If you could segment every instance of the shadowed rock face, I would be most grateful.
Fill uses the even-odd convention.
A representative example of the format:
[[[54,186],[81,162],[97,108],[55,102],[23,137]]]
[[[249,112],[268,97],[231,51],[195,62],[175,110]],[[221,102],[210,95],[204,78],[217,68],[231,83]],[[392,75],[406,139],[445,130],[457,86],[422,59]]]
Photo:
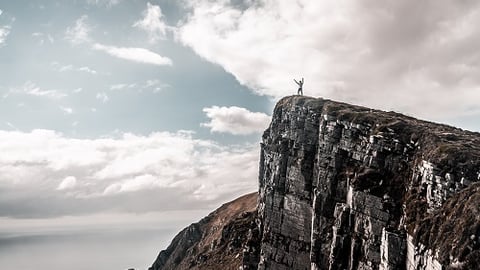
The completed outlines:
[[[275,108],[271,125],[263,136],[260,170],[259,217],[261,239],[260,269],[437,269],[452,267],[477,269],[480,258],[479,248],[480,226],[479,185],[475,183],[480,178],[480,134],[419,120],[390,112],[385,112],[326,100],[295,96],[282,99]]]
[[[280,100],[275,108],[270,126],[263,135],[259,178],[258,211],[248,213],[248,222],[238,222],[239,215],[233,215],[231,221],[238,226],[225,232],[227,239],[241,239],[243,253],[235,256],[237,264],[222,265],[212,269],[286,269],[480,269],[480,134],[419,120],[392,112],[386,112],[325,100],[293,95]],[[191,239],[195,243],[206,240],[204,230],[195,229],[192,225],[175,238],[170,247],[160,255],[156,262],[165,262],[152,269],[184,269],[183,262],[175,263],[175,258],[181,258],[182,250],[189,250],[197,256],[206,254],[204,249],[195,248],[184,239]],[[227,250],[213,247],[210,251],[227,257],[235,255]],[[197,261],[189,267],[203,269],[209,268],[198,266]]]

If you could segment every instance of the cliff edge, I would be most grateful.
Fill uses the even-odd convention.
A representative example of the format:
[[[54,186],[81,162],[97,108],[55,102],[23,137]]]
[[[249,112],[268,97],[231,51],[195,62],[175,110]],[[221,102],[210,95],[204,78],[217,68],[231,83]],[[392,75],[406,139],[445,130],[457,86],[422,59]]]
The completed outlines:
[[[279,101],[275,108],[271,124],[262,137],[259,177],[258,209],[250,213],[247,225],[226,232],[227,238],[240,238],[242,252],[236,253],[237,263],[233,268],[218,267],[213,269],[420,269],[430,270],[451,269],[480,269],[480,134],[416,119],[392,112],[386,112],[327,100],[301,96],[289,96]],[[150,269],[187,269],[171,263],[171,267],[155,267]],[[171,243],[182,241],[185,230]],[[198,255],[204,254],[202,249],[195,249]],[[227,254],[223,248],[215,252]],[[189,267],[197,267],[195,263]]]

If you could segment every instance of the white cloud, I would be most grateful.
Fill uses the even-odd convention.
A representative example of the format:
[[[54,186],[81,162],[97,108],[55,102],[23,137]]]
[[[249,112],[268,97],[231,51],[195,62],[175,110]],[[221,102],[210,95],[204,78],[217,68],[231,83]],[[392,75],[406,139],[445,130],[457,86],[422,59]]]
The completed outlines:
[[[78,71],[80,71],[92,74],[94,75],[97,74],[97,71],[88,67],[85,66],[83,67],[78,68]]]
[[[96,43],[90,38],[89,34],[91,30],[90,26],[87,23],[88,15],[84,15],[77,19],[74,26],[67,28],[65,38],[75,45],[84,44],[90,45],[92,49],[104,52],[110,55],[118,58],[136,62],[162,66],[163,65],[172,65],[172,61],[170,58],[162,56],[145,48],[129,47],[124,47],[105,45],[100,43]],[[87,67],[82,67],[77,70],[92,73],[90,74],[95,74],[97,72]]]
[[[151,89],[153,93],[158,93],[163,90],[167,88],[172,87],[168,84],[164,83],[159,80],[155,79],[151,80],[147,80],[144,85],[143,88],[146,89]]]
[[[7,14],[5,15],[7,16],[2,16],[1,20],[0,22],[4,22],[7,24],[1,25],[0,23],[0,48],[3,47],[6,42],[7,38],[7,37],[11,32],[12,25],[16,20],[16,18]],[[0,10],[0,16],[4,13],[2,12],[4,11]]]
[[[70,214],[100,211],[111,209],[126,211],[133,206],[127,203],[124,210],[111,201],[120,196],[130,196],[128,201],[134,204],[144,202],[150,198],[165,198],[172,200],[173,196],[183,196],[179,203],[190,201],[193,205],[214,200],[218,203],[228,197],[239,195],[255,190],[258,167],[258,146],[231,147],[219,145],[213,142],[194,138],[193,132],[184,131],[172,133],[168,132],[158,132],[145,136],[125,134],[118,138],[88,139],[74,139],[50,130],[34,130],[30,132],[8,131],[0,131],[0,188],[1,192],[11,191],[12,196],[0,198],[0,215],[10,211],[18,215],[50,213],[61,213],[65,211]],[[139,211],[168,210],[166,205],[157,204],[138,207]],[[84,210],[84,204],[92,205],[84,200],[93,201],[93,207]],[[27,211],[30,201],[36,202],[35,207]],[[20,199],[14,200],[14,194],[23,194]],[[57,193],[61,190],[68,190],[68,193]],[[146,192],[152,192],[148,198],[145,197]],[[48,198],[44,205],[42,198]]]
[[[160,6],[153,5],[148,2],[147,5],[147,9],[143,13],[143,19],[138,21],[133,24],[133,26],[141,29],[145,31],[149,34],[150,41],[153,42],[166,38],[166,33],[169,28],[162,19],[163,15]]]
[[[22,87],[10,90],[10,93],[18,93],[47,98],[56,99],[62,98],[67,96],[66,94],[61,92],[58,90],[46,90],[42,89],[34,83],[30,81],[27,81]]]
[[[61,72],[71,71],[73,69],[73,65],[66,65],[59,68],[60,73]]]
[[[68,176],[64,178],[62,182],[58,185],[57,190],[65,190],[72,189],[76,186],[77,182],[76,178],[73,176]]]
[[[128,88],[132,88],[136,86],[136,84],[115,84],[110,86],[110,90],[120,90]]]
[[[56,62],[52,62],[52,64],[51,64],[54,68],[60,72],[75,71],[83,72],[95,75],[98,73],[97,71],[91,68],[86,66],[80,67],[75,67],[75,66],[70,64],[66,65],[60,65],[60,63]]]
[[[114,183],[106,187],[103,193],[106,195],[109,195],[117,193],[128,192],[133,192],[145,189],[151,189],[164,187],[168,187],[170,183],[165,183],[160,179],[150,174],[141,175],[127,180],[120,183]]]
[[[66,107],[60,106],[60,108],[63,112],[67,114],[71,114],[73,113],[73,109],[69,107]]]
[[[440,3],[430,0],[419,3],[413,0],[403,1],[312,1],[308,0],[288,1],[244,1],[242,6],[236,1],[197,1],[191,5],[191,13],[178,29],[178,38],[207,60],[219,64],[232,74],[243,84],[248,86],[258,94],[279,97],[296,93],[296,86],[291,79],[305,77],[305,94],[330,98],[386,109],[394,109],[431,119],[440,119],[454,115],[469,114],[472,108],[480,109],[480,93],[478,72],[480,68],[480,58],[475,45],[480,43],[480,28],[474,27],[480,23],[480,1],[448,1]]]
[[[47,40],[50,44],[53,44],[55,41],[53,37],[49,34],[47,34],[39,32],[34,32],[33,34],[32,32],[32,37],[34,37],[38,39],[39,45],[43,45]]]
[[[145,87],[150,87],[159,85],[162,83],[158,80],[155,79],[151,80],[147,80],[145,84]]]
[[[123,83],[115,84],[110,86],[110,90],[122,90],[126,89],[133,90],[137,90],[138,92],[142,92],[145,90],[149,90],[154,93],[158,93],[163,90],[167,88],[172,87],[171,86],[156,79],[152,79],[150,80],[146,80],[145,82],[131,83]]]
[[[9,155],[0,156],[0,162],[2,170],[9,170],[8,165],[22,169],[22,167],[36,167],[36,165],[41,165],[41,171],[46,170],[51,172],[64,170],[64,169],[97,164],[103,160],[103,153],[92,147],[87,147],[90,141],[86,140],[78,140],[65,138],[60,134],[50,130],[34,130],[28,133],[20,132],[0,131],[0,137],[3,141],[0,144],[0,149]],[[12,181],[27,182],[49,178],[48,174],[41,177],[29,179],[23,178],[16,178],[14,174],[10,175],[6,173],[0,175],[0,182],[5,181]],[[67,151],[71,151],[69,155]]]
[[[156,65],[162,66],[163,65],[172,65],[172,60],[167,57],[165,57],[143,48],[131,48],[110,46],[99,44],[98,43],[93,45],[93,49],[105,52],[110,55],[119,58],[131,61]]]
[[[234,106],[230,107],[222,107],[214,106],[212,107],[202,109],[210,120],[210,122],[201,124],[202,126],[209,127],[212,132],[229,133],[236,135],[244,135],[263,132],[267,127],[271,117],[263,113],[256,112],[252,112],[244,108]]]
[[[10,32],[10,26],[0,26],[0,46],[5,43],[6,39]]]
[[[120,3],[122,1],[120,0],[86,0],[87,4],[91,5],[102,6],[111,7],[116,5]]]
[[[73,44],[76,45],[91,42],[91,40],[89,36],[91,29],[89,25],[87,23],[88,15],[84,15],[75,21],[75,25],[67,28],[66,32],[65,33],[65,39],[69,41]]]
[[[109,99],[108,95],[106,93],[102,92],[101,93],[97,93],[96,95],[96,99],[97,99],[103,102],[104,103],[106,103]]]
[[[0,48],[5,42],[6,38],[9,34],[10,33],[10,29],[11,27],[7,25],[5,26],[1,26],[0,24]],[[0,14],[1,16],[3,12],[0,8]]]

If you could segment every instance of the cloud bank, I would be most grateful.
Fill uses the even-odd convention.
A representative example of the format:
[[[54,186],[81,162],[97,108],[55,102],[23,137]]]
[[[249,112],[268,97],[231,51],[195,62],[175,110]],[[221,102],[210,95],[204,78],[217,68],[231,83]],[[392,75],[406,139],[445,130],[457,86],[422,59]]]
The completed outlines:
[[[185,21],[179,24],[178,39],[204,58],[222,66],[242,83],[261,95],[277,97],[296,93],[293,78],[305,77],[305,94],[336,99],[389,110],[393,109],[430,119],[476,114],[480,113],[480,91],[479,84],[480,56],[477,49],[480,42],[480,10],[478,1],[395,1],[311,1],[307,0],[287,1],[262,0],[258,1],[204,1],[191,2],[191,12]]]
[[[102,212],[136,212],[165,211],[173,209],[196,209],[256,190],[256,181],[258,169],[258,146],[223,146],[211,141],[195,139],[193,133],[184,131],[174,133],[159,132],[144,136],[125,134],[119,138],[106,138],[93,140],[68,138],[61,134],[50,130],[34,130],[28,133],[16,131],[0,131],[0,211],[0,216],[23,217],[45,217],[67,215],[92,214]],[[174,199],[182,196],[181,203]]]

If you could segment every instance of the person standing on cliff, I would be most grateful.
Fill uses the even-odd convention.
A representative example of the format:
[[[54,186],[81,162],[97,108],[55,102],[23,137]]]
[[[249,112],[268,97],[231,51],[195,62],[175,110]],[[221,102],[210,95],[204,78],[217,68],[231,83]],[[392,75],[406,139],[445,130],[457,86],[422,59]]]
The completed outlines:
[[[300,81],[296,81],[294,78],[294,82],[299,86],[297,93],[299,95],[303,95],[303,89],[304,79],[303,77]]]

